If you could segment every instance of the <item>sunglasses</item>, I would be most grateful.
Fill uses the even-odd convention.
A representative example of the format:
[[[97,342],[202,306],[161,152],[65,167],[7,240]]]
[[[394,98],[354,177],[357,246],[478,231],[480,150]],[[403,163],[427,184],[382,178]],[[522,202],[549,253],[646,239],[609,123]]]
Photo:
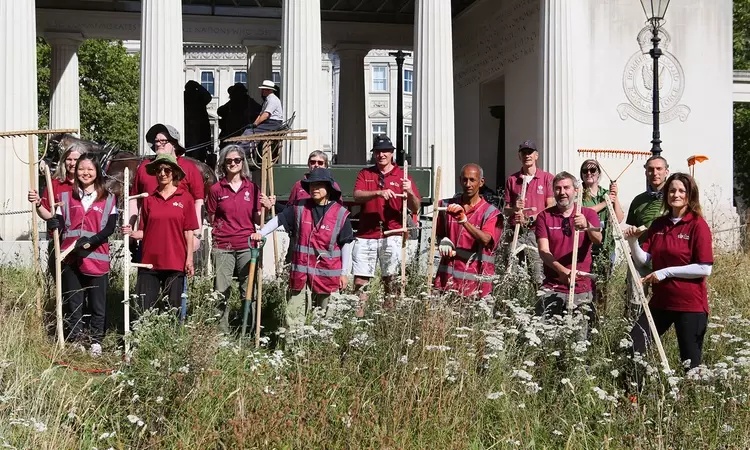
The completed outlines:
[[[325,162],[321,160],[309,160],[308,163],[309,166],[316,166],[323,167],[325,166]]]
[[[583,168],[581,171],[582,174],[588,174],[586,173],[593,174],[598,173],[598,168],[594,167],[591,167],[587,168]]]
[[[163,173],[166,175],[171,175],[173,171],[174,170],[170,167],[164,166],[157,168],[156,173],[159,174]]]
[[[226,158],[225,163],[227,165],[234,164],[236,165],[240,165],[243,161],[241,157],[236,157],[238,158]]]
[[[155,139],[154,141],[154,145],[165,145],[171,141],[167,139]]]
[[[569,217],[566,219],[564,219],[561,225],[562,231],[565,236],[569,237],[572,235],[571,218]]]

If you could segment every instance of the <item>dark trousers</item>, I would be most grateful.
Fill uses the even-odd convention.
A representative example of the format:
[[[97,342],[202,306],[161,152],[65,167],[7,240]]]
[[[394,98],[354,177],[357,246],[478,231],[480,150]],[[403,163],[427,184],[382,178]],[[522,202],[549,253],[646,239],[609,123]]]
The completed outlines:
[[[106,296],[108,285],[108,275],[90,276],[82,274],[76,267],[64,263],[61,273],[63,300],[63,305],[66,339],[70,341],[77,341],[81,339],[84,326],[84,311],[88,317],[88,327],[91,340],[95,343],[101,343],[104,336],[106,309]]]
[[[684,364],[687,360],[691,369],[700,365],[702,360],[702,349],[708,321],[708,314],[704,312],[679,312],[652,308],[651,311],[658,334],[661,336],[674,324],[681,360]],[[642,313],[629,334],[633,343],[633,352],[644,354],[652,339],[652,334],[647,321],[645,313]]]
[[[136,285],[136,292],[138,296],[139,305],[142,311],[156,307],[162,310],[168,307],[180,308],[181,304],[181,296],[183,292],[185,273],[181,271],[157,270],[139,269]],[[166,299],[168,303],[163,302]]]

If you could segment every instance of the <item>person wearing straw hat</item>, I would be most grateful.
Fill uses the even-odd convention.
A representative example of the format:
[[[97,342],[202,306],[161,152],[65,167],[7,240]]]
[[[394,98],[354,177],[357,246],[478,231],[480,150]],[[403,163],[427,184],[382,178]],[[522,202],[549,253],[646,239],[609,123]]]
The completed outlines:
[[[603,244],[595,244],[592,248],[592,269],[598,280],[594,293],[594,300],[598,306],[603,307],[606,295],[604,288],[611,275],[615,253],[613,236],[607,232],[609,221],[609,212],[605,196],[609,196],[615,213],[617,224],[621,223],[624,218],[624,214],[618,198],[618,186],[616,181],[610,182],[610,191],[599,185],[602,172],[601,167],[596,159],[588,159],[583,162],[580,171],[580,175],[583,185],[582,206],[590,208],[597,212],[602,226]]]
[[[316,168],[301,183],[310,198],[285,209],[281,214],[272,219],[257,233],[251,235],[251,240],[258,241],[278,228],[294,232],[297,237],[294,243],[286,311],[286,326],[292,333],[304,325],[305,319],[315,306],[325,310],[331,294],[347,287],[354,235],[348,212],[337,200],[341,197],[341,191],[337,186],[329,169],[325,168]]]
[[[595,317],[595,309],[593,304],[592,281],[579,273],[590,273],[592,261],[591,256],[592,245],[601,244],[602,240],[599,217],[592,208],[582,207],[580,213],[576,214],[576,178],[568,172],[561,172],[554,177],[553,182],[555,205],[539,213],[535,222],[535,231],[540,256],[544,264],[544,277],[535,308],[536,314],[548,317],[552,315],[563,315],[566,309],[570,288],[571,276],[576,278],[574,298],[575,309],[582,309],[590,323]],[[571,274],[574,233],[583,232],[579,237],[576,270],[576,274]]]
[[[105,333],[106,302],[110,264],[110,252],[108,239],[117,227],[117,212],[115,196],[107,192],[101,168],[90,155],[84,154],[77,161],[74,169],[75,183],[73,192],[61,192],[60,198],[62,205],[56,208],[56,216],[48,220],[48,230],[60,229],[62,238],[61,249],[74,248],[73,252],[61,261],[61,276],[66,334],[70,342],[81,342],[84,322],[84,309],[89,316],[88,325],[91,342],[90,350],[91,356],[98,357],[102,352],[101,344]]]
[[[482,168],[476,164],[467,164],[462,168],[459,180],[462,187],[462,193],[450,199],[441,200],[438,206],[448,208],[438,214],[436,240],[441,243],[440,248],[441,259],[433,285],[442,292],[456,291],[460,296],[484,298],[492,292],[492,278],[495,274],[495,258],[493,253],[502,233],[502,215],[500,210],[485,200],[480,194],[485,181]],[[448,239],[450,244],[442,246],[443,239]],[[480,280],[478,276],[487,277]]]
[[[178,182],[191,196],[193,200],[193,210],[199,225],[194,231],[193,247],[196,251],[200,245],[202,217],[202,208],[204,203],[205,191],[203,177],[196,165],[183,157],[185,150],[179,142],[180,134],[173,126],[157,123],[146,132],[146,141],[154,151],[157,157],[162,154],[173,155],[183,175]],[[143,193],[152,193],[158,186],[157,178],[147,172],[147,166],[153,162],[154,158],[145,159],[138,167],[129,194],[133,196]],[[131,217],[127,220],[131,225],[135,224],[139,213],[138,204],[144,200],[132,199],[130,205]]]
[[[258,88],[261,90],[261,94],[264,101],[260,114],[248,127],[243,135],[254,134],[254,133],[263,132],[275,131],[281,128],[284,120],[284,115],[282,105],[280,99],[275,94],[276,84],[270,80],[264,80]]]
[[[421,199],[411,175],[405,178],[403,169],[394,164],[393,157],[395,148],[387,135],[380,135],[375,137],[372,149],[375,165],[361,170],[355,182],[353,197],[360,207],[357,237],[353,250],[353,270],[355,291],[359,294],[361,304],[357,315],[363,315],[368,295],[365,288],[376,271],[376,265],[380,265],[386,300],[385,306],[392,306],[393,283],[391,278],[399,272],[401,261],[402,234],[385,236],[384,231],[402,229],[402,207],[405,200],[409,209],[413,214],[419,211]]]
[[[185,177],[185,173],[174,156],[168,153],[161,153],[146,166],[147,174],[157,179],[157,187],[144,198],[141,210],[141,228],[134,232],[129,224],[122,227],[123,234],[129,235],[137,240],[142,240],[142,264],[152,264],[152,269],[139,268],[136,286],[136,291],[142,301],[141,307],[144,311],[158,305],[161,310],[165,306],[158,302],[163,296],[167,296],[171,307],[180,308],[185,276],[192,276],[194,272],[193,255],[193,233],[199,226],[194,210],[195,201],[192,196],[180,183]]]

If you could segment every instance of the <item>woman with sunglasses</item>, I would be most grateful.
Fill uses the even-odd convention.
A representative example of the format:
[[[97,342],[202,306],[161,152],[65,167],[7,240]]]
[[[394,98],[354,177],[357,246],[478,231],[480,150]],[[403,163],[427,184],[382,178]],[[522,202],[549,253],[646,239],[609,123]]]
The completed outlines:
[[[100,356],[102,352],[101,344],[105,331],[106,297],[110,264],[108,237],[116,230],[117,214],[115,197],[106,191],[102,170],[90,155],[83,155],[77,160],[73,173],[75,174],[74,191],[60,193],[61,206],[56,209],[56,216],[48,220],[48,230],[60,229],[62,237],[61,249],[76,248],[73,252],[62,261],[61,279],[62,283],[65,325],[67,340],[81,345],[84,309],[90,313],[89,328],[91,341],[90,354],[95,357]]]
[[[199,226],[195,212],[195,201],[190,193],[180,186],[180,181],[184,179],[185,173],[178,163],[174,155],[162,153],[146,166],[147,173],[157,179],[157,187],[143,201],[140,214],[142,227],[134,232],[129,224],[122,227],[123,234],[128,235],[137,240],[142,240],[142,264],[152,264],[152,269],[140,268],[138,272],[136,291],[142,302],[141,306],[143,310],[153,308],[162,297],[168,296],[170,307],[179,308],[186,275],[192,276],[194,272],[193,257],[193,233]],[[164,309],[164,305],[158,304],[159,309]]]
[[[581,165],[580,174],[584,189],[582,200],[582,206],[591,208],[598,214],[602,228],[603,239],[601,244],[593,244],[592,249],[592,271],[596,274],[599,281],[594,290],[594,300],[603,312],[605,309],[606,293],[604,289],[612,271],[614,251],[614,238],[607,230],[609,223],[609,213],[606,201],[606,195],[610,198],[614,209],[617,223],[621,223],[624,218],[624,213],[618,198],[618,186],[616,181],[610,182],[610,190],[601,187],[599,183],[602,171],[598,162],[593,159],[588,159]]]
[[[223,296],[219,301],[217,313],[220,317],[220,330],[225,333],[229,333],[229,301],[233,276],[238,278],[241,299],[245,298],[251,255],[249,244],[249,236],[255,232],[260,220],[260,207],[271,208],[270,198],[260,195],[260,189],[251,179],[247,162],[242,148],[238,145],[229,145],[223,148],[218,158],[217,173],[219,181],[211,187],[206,203],[208,220],[212,227],[213,247],[212,251],[215,271],[214,288]]]
[[[661,336],[674,324],[681,360],[685,367],[695,368],[701,364],[703,341],[707,326],[709,310],[706,279],[712,273],[712,235],[708,225],[702,216],[698,187],[692,177],[683,173],[675,173],[669,177],[663,188],[663,204],[666,214],[654,220],[646,232],[646,240],[640,246],[637,239],[642,233],[635,227],[630,227],[625,233],[630,245],[634,261],[642,266],[651,261],[653,272],[642,278],[641,283],[652,284],[652,297],[648,304],[658,332]],[[641,314],[630,334],[633,344],[633,351],[643,355],[652,338],[645,314]]]
[[[307,179],[312,171],[317,168],[329,168],[329,160],[327,154],[324,152],[319,150],[315,150],[309,154],[307,165],[308,165],[309,172],[305,174],[303,179],[296,182],[291,190],[287,201],[287,205],[296,205],[299,201],[311,198],[309,193],[302,187],[302,182]],[[335,188],[341,190],[338,185],[334,180]],[[340,198],[336,201],[343,204],[342,200]]]

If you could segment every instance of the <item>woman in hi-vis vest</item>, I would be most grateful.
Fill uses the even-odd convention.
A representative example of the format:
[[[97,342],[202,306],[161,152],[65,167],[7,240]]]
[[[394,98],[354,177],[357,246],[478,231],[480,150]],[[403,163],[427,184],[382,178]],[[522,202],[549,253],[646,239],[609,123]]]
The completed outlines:
[[[48,230],[61,229],[61,249],[76,248],[62,262],[62,270],[61,275],[66,339],[79,347],[83,346],[84,311],[90,316],[88,323],[91,355],[95,357],[102,354],[101,342],[104,336],[106,309],[106,296],[108,285],[108,274],[110,267],[110,255],[108,239],[116,228],[117,214],[115,197],[106,190],[101,168],[90,156],[84,154],[78,160],[75,166],[75,183],[72,192],[63,192],[60,197],[62,204],[56,210],[56,215],[48,221]]]

